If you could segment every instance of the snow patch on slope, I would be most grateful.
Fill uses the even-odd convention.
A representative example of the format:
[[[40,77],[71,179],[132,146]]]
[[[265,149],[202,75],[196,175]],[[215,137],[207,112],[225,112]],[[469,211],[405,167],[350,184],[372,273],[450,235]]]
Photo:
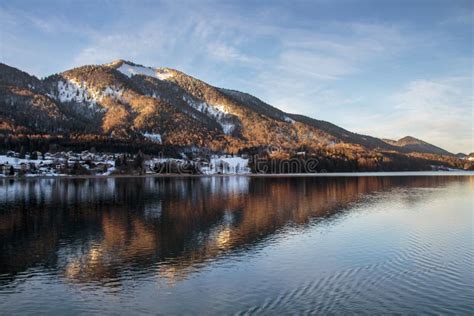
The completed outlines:
[[[232,133],[234,131],[235,127],[235,125],[231,123],[229,123],[219,122],[222,128],[224,133],[228,135]]]
[[[90,95],[85,87],[73,81],[58,81],[57,85],[58,93],[58,97],[59,101],[64,102],[69,102],[73,101],[78,102],[94,102],[93,98]]]
[[[284,119],[284,121],[292,124],[295,122],[294,120],[287,116],[286,116],[282,119]]]
[[[143,135],[144,137],[149,139],[154,142],[161,144],[162,143],[162,139],[161,134],[157,134],[145,132]]]
[[[57,86],[57,99],[61,102],[73,102],[84,103],[88,104],[90,108],[96,107],[99,102],[105,97],[111,97],[115,98],[120,99],[123,93],[123,90],[115,87],[107,87],[103,90],[93,89],[89,88],[84,82],[80,82],[76,80],[72,79],[58,81]]]
[[[183,100],[189,105],[204,114],[216,120],[221,126],[225,134],[230,134],[234,131],[236,127],[233,121],[233,117],[227,109],[222,105],[211,105],[205,102],[200,102],[186,96],[183,96]]]
[[[169,71],[165,69],[157,69],[156,72],[156,76],[159,78],[157,79],[166,80],[169,78],[173,77],[173,74]]]
[[[123,63],[117,70],[125,75],[130,78],[131,77],[135,75],[143,75],[156,78],[160,80],[165,80],[173,76],[173,74],[167,70],[165,69],[154,69],[149,67],[137,66],[132,65],[125,63]]]

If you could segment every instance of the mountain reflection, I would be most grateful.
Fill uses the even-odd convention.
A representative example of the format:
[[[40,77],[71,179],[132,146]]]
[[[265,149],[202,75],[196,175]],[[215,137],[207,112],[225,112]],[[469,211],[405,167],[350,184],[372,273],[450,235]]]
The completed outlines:
[[[446,185],[453,181],[469,181],[470,177],[359,177],[337,178],[278,178],[210,177],[206,178],[142,178],[110,179],[51,179],[20,181],[0,181],[0,283],[7,284],[16,280],[16,276],[31,268],[40,267],[50,268],[73,284],[96,283],[111,287],[120,287],[121,281],[131,276],[135,278],[155,274],[171,283],[181,279],[219,257],[265,245],[267,240],[279,234],[287,227],[303,228],[307,225],[322,219],[330,220],[356,203],[371,203],[366,198],[372,193],[410,187],[429,188]]]

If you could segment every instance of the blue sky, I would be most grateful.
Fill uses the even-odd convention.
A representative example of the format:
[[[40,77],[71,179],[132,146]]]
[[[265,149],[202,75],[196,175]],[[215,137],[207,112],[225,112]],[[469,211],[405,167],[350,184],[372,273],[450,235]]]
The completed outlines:
[[[455,152],[473,152],[473,2],[460,0],[430,1],[389,0],[379,1],[324,0],[306,1],[106,1],[18,1],[0,1],[0,61],[41,77],[79,65],[104,63],[121,58],[149,66],[164,66],[178,69],[218,86],[248,92],[281,109],[329,121],[353,131],[380,137],[395,138],[412,135]]]

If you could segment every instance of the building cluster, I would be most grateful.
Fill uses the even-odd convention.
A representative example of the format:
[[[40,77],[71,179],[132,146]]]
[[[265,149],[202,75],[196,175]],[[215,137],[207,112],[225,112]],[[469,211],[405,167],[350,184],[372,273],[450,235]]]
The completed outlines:
[[[240,174],[251,173],[248,164],[248,157],[222,156],[211,156],[210,159],[197,158],[190,160],[184,157],[181,159],[152,157],[140,154],[135,155],[123,154],[100,153],[88,151],[83,151],[79,153],[70,151],[66,152],[44,153],[39,152],[23,153],[9,151],[5,154],[0,156],[0,168],[1,176],[48,176],[81,175],[145,174],[168,173],[217,174]]]
[[[79,153],[71,152],[64,152],[48,153],[34,152],[23,154],[9,150],[5,155],[0,155],[0,170],[4,176],[33,175],[64,175],[73,174],[79,170],[86,174],[101,174],[109,172],[114,166],[115,155],[107,154],[93,153],[88,151],[84,151]]]

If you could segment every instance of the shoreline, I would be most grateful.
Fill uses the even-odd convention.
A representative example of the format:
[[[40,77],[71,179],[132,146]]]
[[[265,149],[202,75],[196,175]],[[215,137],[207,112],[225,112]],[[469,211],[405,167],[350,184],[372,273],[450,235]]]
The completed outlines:
[[[348,177],[395,177],[424,176],[474,176],[474,171],[401,171],[383,172],[343,172],[325,173],[271,174],[193,174],[155,174],[133,175],[122,174],[114,175],[49,175],[27,176],[20,177],[14,176],[6,176],[0,177],[0,179],[7,180],[29,180],[52,179],[102,179],[125,178],[189,178],[234,177],[267,178],[313,178]]]

